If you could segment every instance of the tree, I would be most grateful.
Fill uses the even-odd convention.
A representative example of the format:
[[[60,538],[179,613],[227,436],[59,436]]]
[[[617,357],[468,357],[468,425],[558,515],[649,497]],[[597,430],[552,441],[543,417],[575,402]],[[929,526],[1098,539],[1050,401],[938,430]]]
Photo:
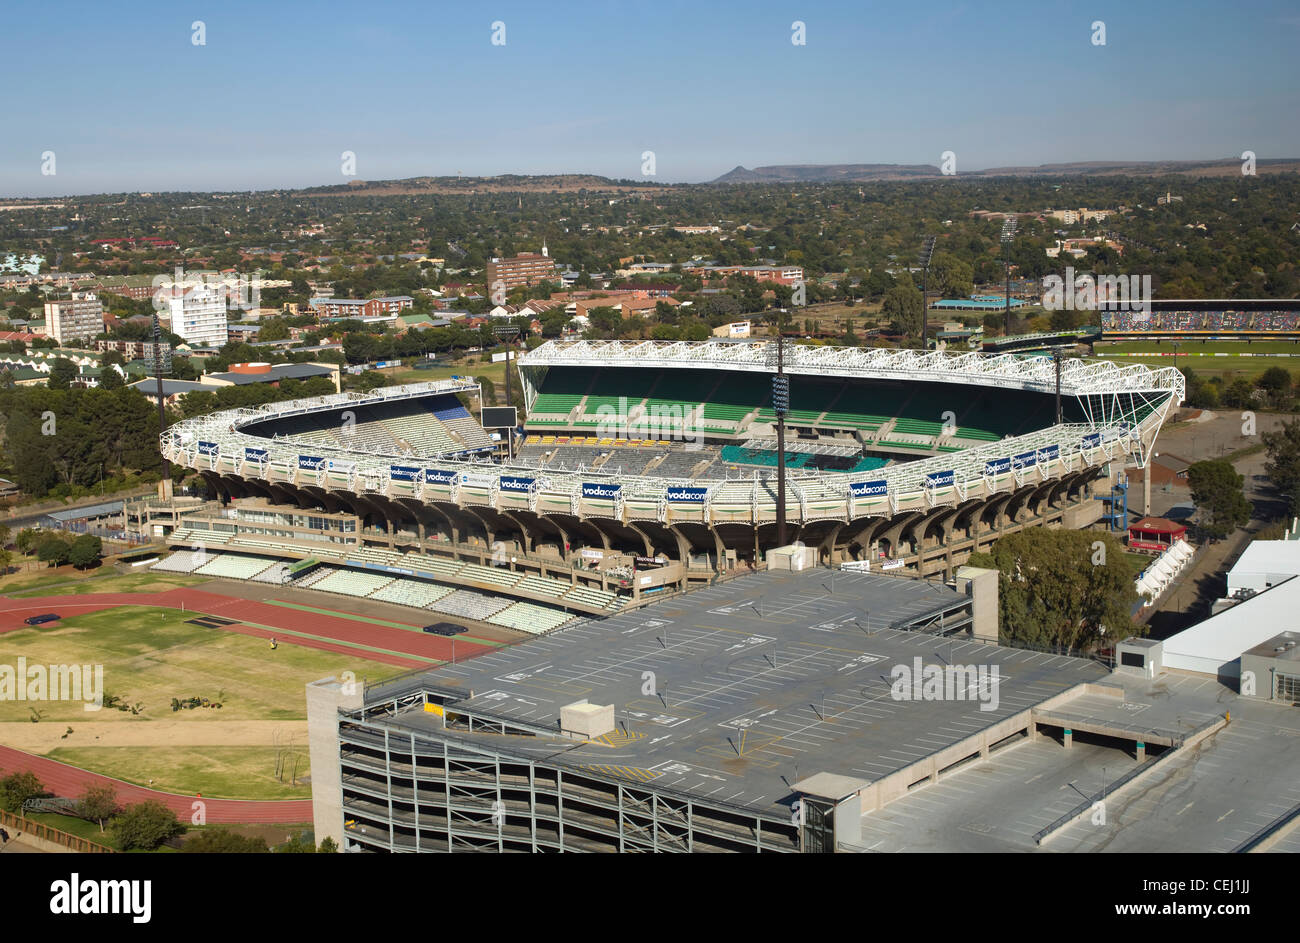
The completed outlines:
[[[1254,388],[1250,382],[1243,378],[1238,378],[1229,385],[1223,396],[1223,400],[1226,405],[1233,408],[1244,408],[1252,405]]]
[[[98,562],[102,554],[102,541],[100,537],[93,535],[86,534],[76,537],[72,542],[68,551],[68,561],[78,569],[85,569]]]
[[[5,811],[15,814],[21,813],[24,802],[28,799],[44,796],[46,792],[42,783],[32,772],[17,772],[0,779],[0,805]]]
[[[929,285],[942,296],[953,298],[963,298],[969,296],[972,290],[973,272],[972,266],[949,253],[941,253],[934,254],[929,270]]]
[[[1131,573],[1123,561],[1123,547],[1113,535],[1094,532],[1032,528],[997,539],[989,553],[971,554],[970,564],[999,570],[1000,637],[1007,640],[1037,647],[1061,647],[1084,650],[1140,632],[1131,623],[1130,608],[1137,598]]]
[[[110,786],[105,785],[101,786],[92,785],[87,787],[77,804],[77,811],[79,816],[89,821],[96,821],[99,825],[102,834],[105,829],[105,822],[115,816],[119,809],[115,790]]]
[[[262,320],[257,336],[259,341],[276,341],[288,339],[291,335],[289,326],[282,318],[273,317]]]
[[[167,840],[183,833],[185,828],[170,809],[159,800],[148,800],[127,807],[113,820],[112,830],[119,847],[124,851],[135,849],[152,850]]]
[[[115,390],[125,386],[125,380],[116,370],[111,367],[105,367],[101,374],[99,382],[99,388],[106,390]]]
[[[1262,435],[1268,457],[1265,467],[1265,471],[1273,485],[1285,498],[1288,504],[1288,516],[1300,515],[1300,421],[1291,421],[1283,424],[1279,430]]]
[[[26,555],[33,553],[35,547],[42,535],[41,531],[34,528],[22,528],[15,539],[15,545],[19,552]]]
[[[882,303],[881,314],[891,322],[895,329],[905,334],[915,336],[920,334],[923,321],[923,302],[921,293],[908,279],[898,283],[887,292]]]
[[[52,390],[66,390],[70,388],[72,381],[78,378],[79,372],[75,364],[64,358],[57,358],[51,366],[47,387]]]
[[[1283,367],[1271,367],[1262,374],[1256,382],[1258,387],[1268,394],[1270,402],[1275,405],[1283,404],[1289,400],[1292,387],[1291,375]]]
[[[377,388],[383,387],[388,384],[388,378],[379,371],[367,370],[357,376],[354,382],[354,388],[363,392],[367,392]]]
[[[47,533],[40,539],[35,548],[36,555],[38,560],[55,567],[65,564],[69,561],[71,542],[62,533]]]
[[[185,840],[180,849],[182,853],[266,853],[270,850],[264,838],[242,836],[225,828],[213,828],[203,830]]]
[[[1252,508],[1243,491],[1244,479],[1227,460],[1220,459],[1193,463],[1187,471],[1192,499],[1202,516],[1201,527],[1212,538],[1222,538],[1249,521]]]

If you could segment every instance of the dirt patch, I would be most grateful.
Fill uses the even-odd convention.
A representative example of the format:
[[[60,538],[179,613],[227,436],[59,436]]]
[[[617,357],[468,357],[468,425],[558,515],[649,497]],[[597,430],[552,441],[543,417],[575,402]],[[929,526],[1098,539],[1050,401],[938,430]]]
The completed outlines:
[[[243,746],[274,746],[277,742],[306,744],[307,721],[232,721],[197,719],[129,722],[42,723],[18,722],[0,723],[0,743],[30,753],[42,755],[59,748],[86,747]]]

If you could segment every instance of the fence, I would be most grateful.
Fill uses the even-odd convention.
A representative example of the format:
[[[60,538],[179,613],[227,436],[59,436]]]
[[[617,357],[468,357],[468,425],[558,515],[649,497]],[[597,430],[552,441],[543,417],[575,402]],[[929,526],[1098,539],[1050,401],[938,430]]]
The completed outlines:
[[[12,832],[11,838],[21,833],[56,844],[78,853],[118,853],[112,848],[41,823],[36,822],[0,809],[0,823]]]

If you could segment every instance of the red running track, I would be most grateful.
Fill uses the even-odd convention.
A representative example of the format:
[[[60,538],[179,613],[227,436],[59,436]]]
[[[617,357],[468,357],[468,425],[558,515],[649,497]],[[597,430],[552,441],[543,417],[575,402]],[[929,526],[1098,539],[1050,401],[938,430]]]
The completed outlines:
[[[295,824],[312,822],[312,800],[244,800],[201,798],[157,791],[87,771],[53,760],[0,745],[0,768],[7,774],[13,772],[32,772],[39,778],[47,790],[63,797],[76,798],[82,795],[87,787],[94,785],[108,785],[115,789],[120,804],[126,805],[152,799],[161,801],[176,813],[182,823],[191,824],[195,813],[194,803],[202,802],[207,824]]]
[[[27,627],[23,620],[31,615],[52,612],[73,616],[121,606],[155,606],[186,610],[197,615],[207,614],[310,634],[314,637],[278,636],[277,641],[356,656],[407,668],[428,667],[428,663],[331,643],[328,639],[372,646],[447,661],[452,655],[451,640],[442,637],[184,588],[154,593],[85,594],[24,599],[0,598],[0,634]],[[79,797],[89,785],[112,785],[123,804],[155,799],[162,801],[187,823],[193,818],[195,797],[160,792],[0,745],[0,770],[33,772],[52,793],[69,798]],[[241,800],[204,798],[206,822],[217,824],[296,824],[312,820],[311,800]],[[457,645],[457,661],[486,652],[491,648],[466,640]],[[222,626],[223,630],[265,638],[273,636],[275,631],[247,625]]]
[[[90,594],[42,597],[38,599],[0,599],[0,633],[26,627],[23,621],[27,616],[49,612],[77,615],[120,606],[156,606],[187,610],[197,615],[206,614],[298,632],[313,637],[277,636],[277,641],[352,655],[405,668],[427,667],[429,663],[400,657],[401,653],[449,662],[454,652],[449,638],[420,633],[418,624],[402,629],[185,588],[153,593]],[[491,647],[461,639],[454,648],[457,661],[489,651]],[[275,632],[247,625],[230,625],[222,629],[269,639]],[[389,655],[331,644],[328,640],[378,647],[398,654]]]

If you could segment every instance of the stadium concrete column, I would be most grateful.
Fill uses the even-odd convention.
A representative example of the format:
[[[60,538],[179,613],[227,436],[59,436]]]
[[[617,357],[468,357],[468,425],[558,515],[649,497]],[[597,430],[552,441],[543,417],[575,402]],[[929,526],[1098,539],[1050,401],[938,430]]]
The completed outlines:
[[[845,526],[843,522],[839,522],[834,525],[823,540],[819,546],[819,558],[824,554],[826,563],[832,566],[839,561],[836,558],[836,543],[839,535]]]
[[[520,542],[522,549],[525,554],[531,554],[535,544],[535,540],[521,518],[510,512],[502,511],[502,516],[513,523],[518,527],[520,536]]]
[[[306,684],[306,691],[309,752],[312,774],[312,802],[315,839],[319,844],[326,837],[332,838],[342,850],[345,846],[343,823],[340,747],[338,736],[338,710],[359,710],[363,705],[362,686],[354,680],[341,682],[336,676]]]
[[[648,535],[632,521],[628,521],[626,525],[629,529],[636,533],[642,539],[644,546],[644,556],[651,557],[655,555],[652,542]]]
[[[1148,460],[1145,464],[1143,470],[1143,517],[1150,516],[1151,478],[1151,462]]]
[[[892,557],[898,558],[898,543],[905,529],[909,528],[925,516],[922,512],[905,512],[903,516],[892,526],[876,537],[877,541],[887,541],[890,545]]]
[[[674,524],[668,524],[667,529],[676,540],[678,551],[678,559],[681,563],[684,571],[689,568],[690,562],[690,558],[691,544],[681,533]]]
[[[725,546],[714,525],[711,522],[708,526],[710,534],[714,537],[715,551],[715,573],[720,575],[725,572],[723,565],[725,558]]]

